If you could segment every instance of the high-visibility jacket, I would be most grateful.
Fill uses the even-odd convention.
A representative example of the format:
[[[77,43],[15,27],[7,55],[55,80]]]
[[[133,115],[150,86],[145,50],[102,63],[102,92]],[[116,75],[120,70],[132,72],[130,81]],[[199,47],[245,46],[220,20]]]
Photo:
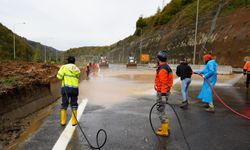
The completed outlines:
[[[156,91],[161,93],[164,94],[168,93],[173,85],[173,74],[172,70],[169,66],[168,64],[164,63],[160,63],[156,71],[155,82],[155,89]]]
[[[63,65],[58,72],[57,77],[60,80],[62,80],[62,87],[76,88],[78,88],[80,79],[80,69],[74,64],[65,64],[67,65]]]
[[[244,73],[249,73],[250,75],[250,61],[247,61],[244,66],[243,69]]]

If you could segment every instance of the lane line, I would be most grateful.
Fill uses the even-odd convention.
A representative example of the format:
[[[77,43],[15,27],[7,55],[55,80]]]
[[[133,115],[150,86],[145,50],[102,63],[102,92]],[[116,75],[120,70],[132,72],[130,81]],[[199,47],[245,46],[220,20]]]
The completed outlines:
[[[77,126],[72,126],[71,122],[71,118],[63,132],[61,134],[57,141],[53,147],[52,150],[64,150],[66,149],[69,142],[70,141]],[[81,120],[80,119],[87,104],[88,100],[89,99],[83,99],[81,103],[78,108],[77,112],[78,116],[77,114],[77,120]]]

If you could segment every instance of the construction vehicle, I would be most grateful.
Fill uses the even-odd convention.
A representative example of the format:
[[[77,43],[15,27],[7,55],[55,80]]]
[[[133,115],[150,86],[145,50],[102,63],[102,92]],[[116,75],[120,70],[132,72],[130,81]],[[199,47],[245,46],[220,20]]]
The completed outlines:
[[[135,57],[131,56],[129,56],[128,59],[128,63],[126,65],[127,68],[132,67],[137,67],[137,63],[135,59]]]
[[[101,56],[99,65],[101,69],[102,68],[109,68],[109,63],[107,59],[107,57],[103,56]]]

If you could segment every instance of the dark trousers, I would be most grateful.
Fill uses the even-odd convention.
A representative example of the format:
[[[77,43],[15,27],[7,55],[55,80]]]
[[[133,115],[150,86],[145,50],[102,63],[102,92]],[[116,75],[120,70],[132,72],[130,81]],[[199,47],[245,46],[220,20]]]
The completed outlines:
[[[249,86],[250,78],[250,74],[247,74],[246,85],[247,89]]]
[[[63,86],[61,90],[62,96],[62,100],[61,109],[67,109],[69,104],[70,104],[71,108],[73,109],[77,109],[78,107],[78,102],[77,104],[78,96],[78,88],[73,88],[67,87],[63,88]]]

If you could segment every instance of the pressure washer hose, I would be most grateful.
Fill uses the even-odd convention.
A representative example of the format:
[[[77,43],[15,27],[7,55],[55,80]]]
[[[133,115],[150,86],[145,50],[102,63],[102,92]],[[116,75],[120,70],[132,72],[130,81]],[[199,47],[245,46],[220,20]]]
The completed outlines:
[[[219,96],[212,86],[208,80],[209,79],[204,78],[201,74],[195,73],[193,74],[196,74],[203,78],[207,83],[214,94],[219,102],[221,103],[228,109],[234,113],[242,118],[249,120],[250,120],[250,117],[240,113],[235,110],[226,104],[224,100]]]
[[[191,148],[185,135],[183,127],[179,117],[178,114],[173,106],[174,105],[172,105],[167,102],[165,103],[170,106],[170,107],[173,111],[177,118],[178,122],[179,125],[184,139],[186,144],[188,148],[188,150],[191,150]],[[159,104],[159,102],[157,102],[151,107],[149,115],[149,121],[152,129],[154,133],[154,134],[158,136],[155,131],[154,126],[153,128],[152,117],[152,112],[155,106]]]
[[[96,135],[96,141],[97,147],[93,146],[90,142],[83,130],[74,112],[73,111],[72,107],[71,109],[72,113],[77,122],[77,126],[78,126],[82,134],[86,140],[91,149],[96,149],[101,150],[102,147],[106,144],[107,140],[107,134],[105,130],[103,129],[99,129]],[[100,145],[99,144],[99,138],[100,132],[103,132],[105,136],[104,142]],[[69,100],[68,94],[67,94],[65,86],[63,87],[64,89],[67,100]]]

